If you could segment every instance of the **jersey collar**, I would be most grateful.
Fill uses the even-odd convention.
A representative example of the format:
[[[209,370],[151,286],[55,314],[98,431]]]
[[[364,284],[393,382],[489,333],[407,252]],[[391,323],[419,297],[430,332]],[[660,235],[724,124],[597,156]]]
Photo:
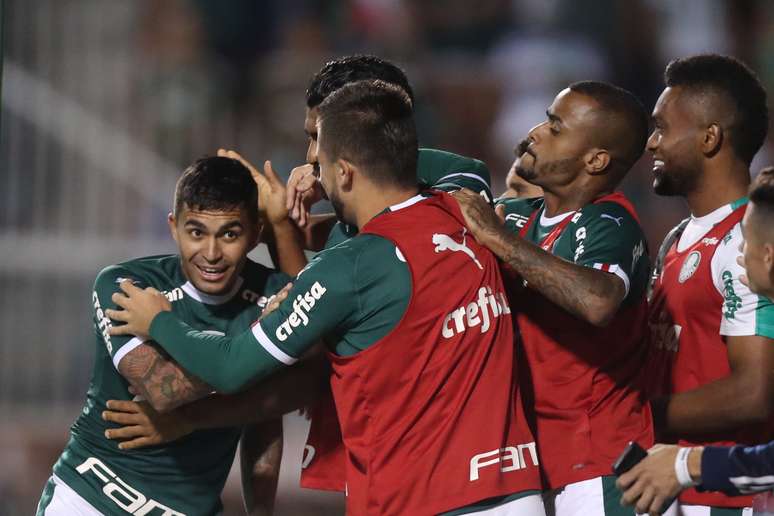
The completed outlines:
[[[245,279],[239,276],[231,290],[228,293],[220,295],[212,295],[199,291],[189,280],[181,287],[184,292],[192,298],[201,303],[212,305],[220,305],[229,301],[234,297],[241,287]]]
[[[421,201],[426,198],[426,197],[421,194],[418,194],[402,202],[388,207],[388,211],[394,212],[399,210],[413,205]]]

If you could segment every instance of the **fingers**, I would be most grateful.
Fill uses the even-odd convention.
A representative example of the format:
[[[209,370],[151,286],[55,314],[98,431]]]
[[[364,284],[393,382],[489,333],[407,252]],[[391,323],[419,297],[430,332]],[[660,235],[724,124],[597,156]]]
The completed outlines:
[[[640,514],[647,514],[650,508],[654,501],[654,493],[652,488],[646,488],[643,492],[637,501],[635,506],[635,510]]]
[[[133,401],[125,400],[108,400],[106,403],[106,407],[111,411],[124,412],[138,413],[142,410],[139,404]],[[130,391],[134,388],[129,385],[129,389]]]
[[[120,440],[138,437],[146,435],[145,428],[139,425],[134,425],[130,426],[124,426],[117,428],[109,429],[105,430],[105,437],[112,440]]]
[[[120,443],[119,443],[118,447],[122,450],[128,450],[140,448],[162,443],[161,442],[148,437],[141,437]]]
[[[124,310],[105,309],[105,315],[111,319],[115,321],[123,322],[127,322],[129,319],[129,313]],[[120,306],[124,306],[118,303],[116,303]],[[115,297],[118,294],[114,294]]]
[[[130,335],[135,335],[135,331],[131,325],[127,324],[117,325],[112,325],[108,328],[108,332],[111,336]]]
[[[500,204],[495,207],[495,212],[499,219],[504,223],[506,219],[506,212],[505,205],[501,204]]]
[[[102,412],[102,420],[113,422],[122,425],[135,425],[139,424],[146,419],[144,415],[137,412],[129,412],[106,410]]]
[[[264,164],[264,172],[265,176],[271,183],[278,184],[282,184],[282,180],[280,178],[276,173],[273,168],[270,160],[266,160]]]
[[[622,490],[621,505],[634,505],[640,498],[644,489],[644,483],[641,479],[637,479],[637,481],[635,482],[625,490]]]

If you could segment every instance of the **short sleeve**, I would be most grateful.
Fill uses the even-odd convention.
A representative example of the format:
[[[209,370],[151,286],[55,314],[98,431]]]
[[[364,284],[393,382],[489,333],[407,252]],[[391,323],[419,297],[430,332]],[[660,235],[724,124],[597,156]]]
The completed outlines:
[[[290,363],[327,334],[338,328],[356,312],[358,299],[352,280],[353,263],[349,258],[346,246],[340,246],[333,249],[321,252],[299,273],[287,298],[278,308],[253,327],[253,333],[260,345],[268,352],[282,362]]]
[[[774,339],[774,306],[771,301],[750,291],[750,289],[741,282],[740,277],[745,273],[744,268],[736,261],[741,255],[740,246],[743,240],[740,224],[736,224],[718,245],[712,259],[711,268],[714,283],[717,290],[722,295],[720,334],[726,336],[745,336],[756,335]]]
[[[632,278],[643,278],[647,283],[647,274],[639,274],[641,266],[647,267],[647,252],[644,234],[637,220],[623,207],[615,203],[608,202],[589,206],[582,211],[577,223],[571,224],[569,228],[572,232],[574,254],[572,258],[576,264],[612,273],[621,278],[625,285],[627,294],[632,288]],[[637,284],[637,292],[646,286]]]
[[[143,287],[147,286],[142,279],[122,266],[115,265],[103,269],[96,278],[92,295],[93,315],[94,326],[99,340],[103,343],[116,368],[123,357],[144,342],[135,336],[127,336],[109,335],[108,331],[112,326],[112,322],[105,314],[105,310],[118,308],[111,298],[113,293],[120,292],[119,283],[125,279],[129,279],[138,286]]]

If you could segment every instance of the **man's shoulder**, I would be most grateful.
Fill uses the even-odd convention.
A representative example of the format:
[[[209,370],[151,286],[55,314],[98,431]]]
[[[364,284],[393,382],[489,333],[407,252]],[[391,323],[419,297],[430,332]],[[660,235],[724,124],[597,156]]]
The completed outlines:
[[[580,211],[580,216],[573,219],[572,223],[582,225],[586,225],[590,223],[594,223],[604,227],[608,225],[611,229],[622,228],[626,228],[642,232],[641,224],[631,211],[617,202],[611,201],[603,201],[605,202],[591,203],[583,207]]]
[[[108,283],[118,283],[125,278],[141,286],[166,287],[168,283],[175,280],[180,273],[178,255],[157,255],[132,259],[105,267],[99,272],[95,281],[95,285],[104,285]]]
[[[485,163],[480,160],[437,149],[421,148],[418,155],[417,168],[417,177],[420,182],[427,186],[451,182],[452,175],[469,174],[471,179],[476,178],[484,183],[485,187],[490,188],[491,182],[490,173]]]

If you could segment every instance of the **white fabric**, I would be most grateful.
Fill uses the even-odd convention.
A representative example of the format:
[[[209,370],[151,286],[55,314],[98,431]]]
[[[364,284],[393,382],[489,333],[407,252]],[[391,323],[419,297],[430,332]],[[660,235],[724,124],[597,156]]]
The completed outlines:
[[[197,289],[190,281],[185,283],[181,288],[184,292],[197,301],[201,303],[212,305],[221,305],[231,300],[237,293],[241,287],[244,281],[243,277],[238,277],[233,287],[228,293],[221,295],[213,295],[207,294]]]
[[[712,507],[697,505],[686,505],[680,504],[677,510],[676,516],[711,516]],[[741,516],[753,516],[753,511],[751,507],[742,508]]]
[[[115,353],[113,357],[113,361],[114,367],[118,370],[119,363],[127,354],[145,342],[145,341],[137,337],[134,337],[127,342]]]
[[[546,216],[546,210],[542,210],[540,218],[540,226],[545,227],[553,226],[559,223],[569,216],[573,215],[576,211],[567,212],[550,217]]]
[[[56,486],[53,493],[52,498],[44,513],[45,516],[101,516],[102,514],[55,475],[50,478]]]
[[[734,294],[740,298],[741,307],[733,312],[733,317],[727,316],[724,304],[719,305],[720,334],[726,336],[743,336],[756,334],[756,320],[759,297],[742,284],[739,278],[744,273],[744,269],[737,263],[737,258],[741,256],[741,246],[743,239],[740,224],[736,224],[727,234],[728,238],[721,238],[712,256],[710,266],[713,283],[719,294],[725,298],[727,280]],[[732,205],[725,205],[702,217],[692,217],[678,241],[677,250],[681,253],[701,240],[715,225],[733,212]],[[706,259],[706,255],[700,259]]]
[[[267,335],[259,323],[252,326],[252,333],[260,345],[270,354],[276,359],[286,365],[291,365],[298,361],[298,359],[287,354],[275,344],[272,341]]]
[[[480,511],[465,513],[467,515],[506,516],[545,516],[545,512],[542,497],[536,494],[527,496],[505,503],[501,505]]]
[[[548,491],[544,496],[553,498],[554,513],[547,516],[605,516],[603,486],[601,477],[596,477],[591,479],[569,484],[557,492],[555,491]],[[547,503],[548,507],[552,504]]]
[[[624,297],[628,296],[630,288],[630,281],[628,276],[624,270],[620,266],[616,264],[610,264],[594,263],[593,268],[598,270],[602,270],[605,265],[610,265],[608,272],[613,274],[618,277],[623,281],[625,288],[625,295]]]
[[[392,213],[399,210],[410,206],[427,198],[420,194],[418,194],[400,203],[393,205],[388,208]]]

